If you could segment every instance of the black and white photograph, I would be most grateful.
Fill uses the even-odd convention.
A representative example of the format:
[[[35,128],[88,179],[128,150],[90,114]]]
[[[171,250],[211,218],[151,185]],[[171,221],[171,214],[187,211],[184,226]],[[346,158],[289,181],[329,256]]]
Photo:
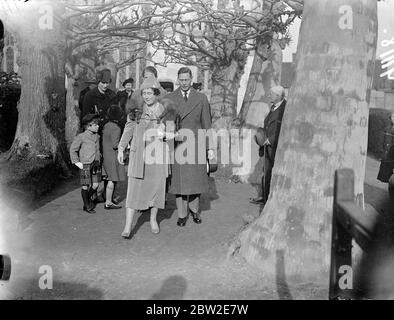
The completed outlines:
[[[394,300],[394,0],[0,0],[0,300],[129,300],[148,301],[141,313],[153,317],[186,318],[192,315],[228,315],[246,317],[251,311],[251,300]],[[188,300],[189,308],[175,303]]]

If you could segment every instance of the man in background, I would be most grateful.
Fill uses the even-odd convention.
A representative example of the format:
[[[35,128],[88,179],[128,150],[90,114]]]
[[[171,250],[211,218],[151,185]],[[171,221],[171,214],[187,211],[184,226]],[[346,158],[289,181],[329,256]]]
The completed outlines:
[[[262,179],[262,192],[260,197],[251,199],[251,202],[257,204],[264,204],[267,202],[270,190],[270,184],[272,172],[272,169],[274,165],[276,152],[278,143],[282,120],[286,104],[285,91],[282,86],[275,86],[271,88],[269,99],[270,97],[271,106],[270,110],[264,120],[264,127],[258,129],[256,134],[255,139],[260,148],[259,152],[260,156],[264,156],[264,171]]]

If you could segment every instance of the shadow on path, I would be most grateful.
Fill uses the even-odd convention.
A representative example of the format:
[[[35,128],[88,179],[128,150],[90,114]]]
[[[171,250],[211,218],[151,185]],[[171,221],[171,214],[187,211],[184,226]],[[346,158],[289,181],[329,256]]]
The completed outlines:
[[[187,288],[187,282],[182,276],[176,275],[168,278],[164,281],[159,291],[153,294],[150,300],[179,300],[183,299],[184,296]]]
[[[277,250],[276,253],[276,283],[278,296],[280,300],[293,300],[293,298],[290,292],[290,290],[287,283],[285,271],[285,265],[284,250]]]
[[[55,300],[99,300],[103,299],[103,292],[97,288],[93,288],[85,284],[68,282],[58,282],[54,281],[53,284],[52,289],[40,289],[38,279],[35,281],[31,281],[24,286],[25,290],[21,297],[16,297],[16,299],[21,300]]]

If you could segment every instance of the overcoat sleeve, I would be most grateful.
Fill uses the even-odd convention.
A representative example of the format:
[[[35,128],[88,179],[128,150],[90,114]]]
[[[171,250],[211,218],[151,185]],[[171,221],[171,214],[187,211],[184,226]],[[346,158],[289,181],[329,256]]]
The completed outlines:
[[[94,105],[92,97],[92,95],[91,91],[88,91],[85,95],[83,101],[82,113],[82,117],[90,113],[95,113],[94,109]]]
[[[128,144],[133,137],[136,124],[135,121],[130,121],[126,123],[124,130],[119,143],[118,146],[118,151],[122,151],[121,152],[125,150]]]
[[[210,105],[206,96],[204,94],[204,98],[201,118],[202,124],[202,128],[205,129],[211,129],[212,124],[211,115],[211,110]]]
[[[214,150],[212,133],[210,129],[211,129],[212,126],[211,111],[210,105],[206,96],[204,94],[204,98],[201,117],[201,121],[202,129],[208,130],[207,139],[207,149],[210,150]]]

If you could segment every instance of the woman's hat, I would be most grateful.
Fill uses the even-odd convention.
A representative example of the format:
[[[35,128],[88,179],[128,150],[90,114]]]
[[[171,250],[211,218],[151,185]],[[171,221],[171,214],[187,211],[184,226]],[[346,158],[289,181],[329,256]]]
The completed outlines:
[[[257,144],[261,147],[263,146],[267,138],[263,128],[259,127],[254,137]]]
[[[122,117],[122,109],[117,105],[111,105],[108,109],[107,113],[107,117],[109,121],[120,121]]]
[[[160,84],[156,78],[151,77],[146,79],[145,79],[140,88],[140,92],[141,91],[148,88],[157,89],[161,88],[160,87]]]
[[[106,83],[110,83],[111,81],[111,71],[108,69],[102,69],[104,70],[99,70],[96,75],[97,84],[99,82]]]
[[[133,78],[129,78],[125,80],[122,84],[122,85],[124,88],[126,84],[129,83],[133,84],[134,83],[134,79]]]

